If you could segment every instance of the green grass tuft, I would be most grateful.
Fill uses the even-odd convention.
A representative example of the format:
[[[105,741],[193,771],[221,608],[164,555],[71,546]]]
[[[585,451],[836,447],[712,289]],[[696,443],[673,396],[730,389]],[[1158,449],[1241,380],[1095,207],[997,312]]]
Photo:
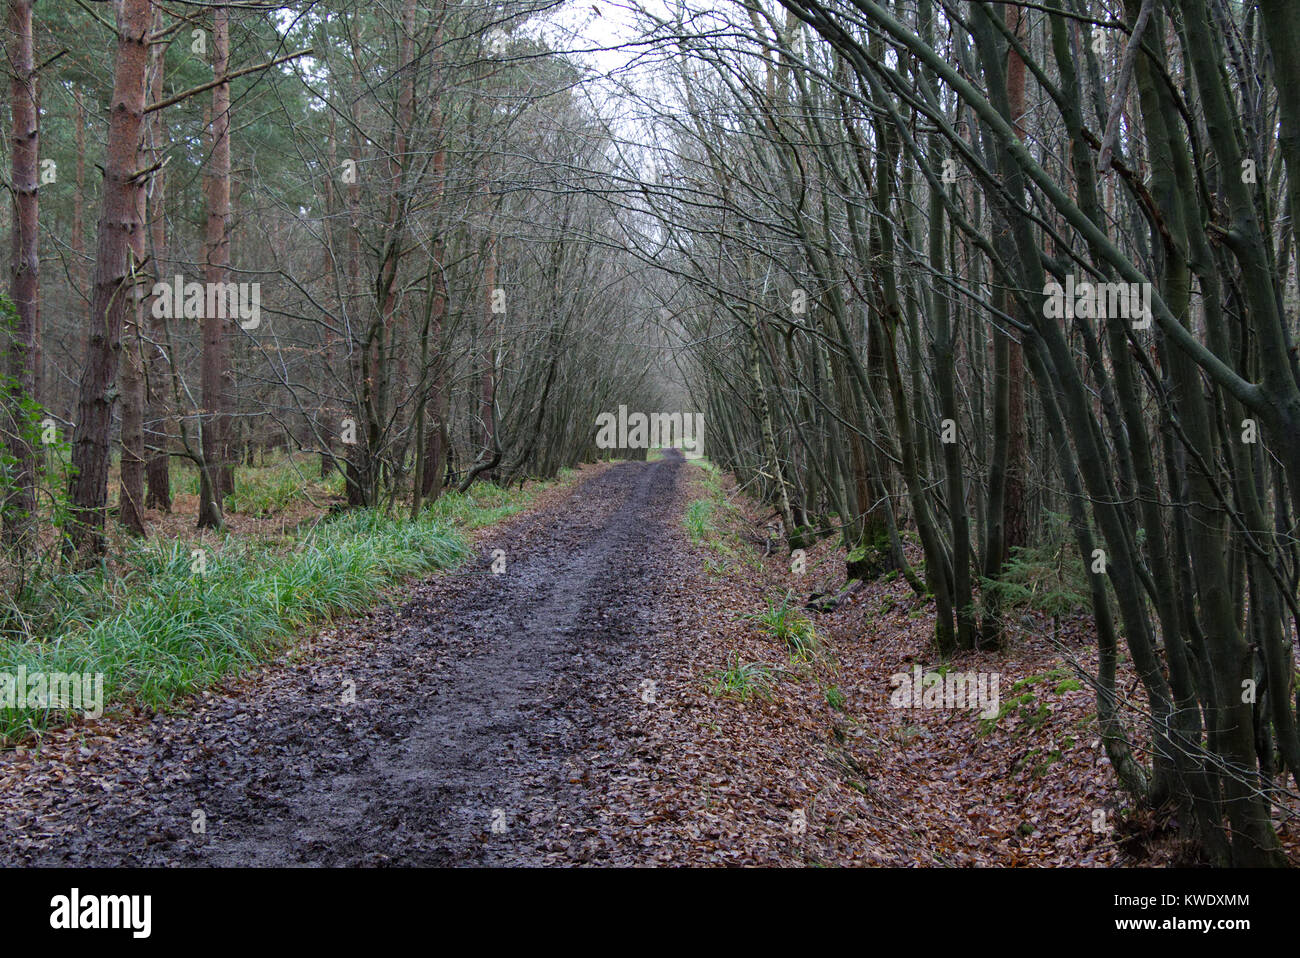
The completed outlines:
[[[792,601],[792,595],[787,592],[779,602],[769,596],[766,610],[758,613],[746,613],[741,617],[755,621],[773,638],[784,644],[792,661],[812,662],[820,651],[820,643],[812,622],[796,608]]]
[[[689,503],[682,521],[692,545],[709,549],[724,558],[722,562],[707,561],[707,569],[717,574],[723,574],[735,564],[745,565],[757,570],[763,567],[755,551],[731,532],[727,526],[739,515],[739,511],[729,498],[722,484],[722,473],[708,460],[702,458],[691,462],[700,469],[699,479],[706,495]]]
[[[770,665],[758,662],[741,663],[738,652],[733,651],[729,654],[726,668],[709,673],[709,678],[713,682],[711,693],[717,696],[732,696],[744,701],[754,697],[769,700],[773,697],[775,682]]]

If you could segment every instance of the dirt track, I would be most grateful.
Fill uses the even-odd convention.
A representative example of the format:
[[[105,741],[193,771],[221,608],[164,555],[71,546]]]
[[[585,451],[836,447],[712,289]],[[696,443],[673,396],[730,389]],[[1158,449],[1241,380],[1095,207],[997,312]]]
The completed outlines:
[[[656,627],[656,601],[682,558],[674,554],[672,533],[681,516],[680,457],[653,462],[620,464],[580,485],[560,509],[530,515],[485,538],[475,560],[460,570],[416,586],[404,604],[385,607],[323,635],[308,654],[261,671],[254,683],[118,735],[110,747],[90,749],[69,780],[32,782],[0,818],[0,864],[155,865],[526,865],[582,856],[568,837],[590,820],[594,784],[585,774],[582,755],[598,748],[606,762],[636,744],[602,735],[610,709],[625,715],[639,700],[645,672],[637,667]],[[505,551],[505,573],[490,571],[494,548]]]

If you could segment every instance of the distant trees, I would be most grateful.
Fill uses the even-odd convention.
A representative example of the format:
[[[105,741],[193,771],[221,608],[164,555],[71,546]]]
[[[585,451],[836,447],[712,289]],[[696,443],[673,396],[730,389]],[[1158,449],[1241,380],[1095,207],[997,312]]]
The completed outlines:
[[[8,4],[10,284],[15,319],[5,344],[3,520],[7,542],[57,541],[73,563],[98,562],[112,540],[110,518],[132,535],[148,534],[152,509],[171,510],[174,492],[197,476],[197,499],[185,500],[201,528],[218,529],[238,498],[236,467],[268,454],[314,451],[351,506],[418,510],[448,488],[546,475],[595,454],[591,424],[615,399],[653,408],[659,374],[651,371],[654,302],[624,241],[613,195],[630,176],[608,124],[581,96],[582,67],[548,48],[532,21],[549,2],[446,3],[442,0],[212,5],[183,12],[146,0],[124,0],[109,7],[38,3]],[[214,309],[235,286],[256,287],[262,311],[256,326]],[[183,297],[154,296],[155,286],[172,291],[179,275]],[[91,244],[85,209],[100,209]],[[42,299],[47,320],[44,353],[38,323]]]

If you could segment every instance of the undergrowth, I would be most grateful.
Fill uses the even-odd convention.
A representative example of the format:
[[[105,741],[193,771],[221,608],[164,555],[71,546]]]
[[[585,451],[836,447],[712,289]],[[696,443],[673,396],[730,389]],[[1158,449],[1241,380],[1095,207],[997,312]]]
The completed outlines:
[[[760,612],[743,614],[742,618],[757,622],[762,629],[784,646],[792,662],[812,662],[820,653],[820,643],[812,621],[795,607],[792,601],[792,595],[788,592],[778,601],[773,597],[768,597],[766,608]]]
[[[328,520],[305,523],[296,531],[280,537],[229,534],[186,541],[127,540],[114,554],[90,570],[73,572],[55,567],[26,576],[18,593],[0,598],[0,674],[40,673],[103,674],[104,707],[118,702],[158,708],[269,656],[299,631],[341,615],[354,614],[376,603],[382,589],[418,575],[455,566],[471,553],[463,534],[524,509],[543,485],[507,490],[482,484],[463,494],[444,494],[415,521],[369,510],[349,512]],[[0,709],[0,744],[10,744],[74,716],[59,709],[28,707]],[[280,495],[269,486],[268,502]]]
[[[731,500],[723,486],[722,474],[718,468],[706,459],[690,460],[700,469],[697,479],[705,494],[688,505],[683,520],[683,525],[693,545],[711,550],[720,556],[720,560],[706,559],[706,568],[713,573],[725,572],[731,565],[740,564],[757,570],[761,569],[761,562],[752,547],[745,543],[732,532],[731,525],[741,514],[739,509]]]
[[[998,579],[980,578],[985,605],[991,602],[1004,613],[1012,610],[1038,612],[1051,616],[1065,616],[1091,607],[1088,574],[1068,524],[1068,517],[1049,512],[1047,532],[1040,542],[1030,547],[1014,547]]]
[[[743,701],[753,698],[771,700],[776,682],[771,666],[765,663],[757,662],[742,663],[738,652],[734,651],[729,654],[726,668],[709,673],[709,678],[712,683],[711,693],[718,696],[731,696]]]

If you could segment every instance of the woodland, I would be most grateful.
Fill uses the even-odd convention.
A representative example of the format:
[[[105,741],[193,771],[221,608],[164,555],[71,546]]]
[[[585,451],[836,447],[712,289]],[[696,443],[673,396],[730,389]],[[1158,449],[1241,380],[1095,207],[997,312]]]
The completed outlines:
[[[7,0],[0,99],[4,300],[0,478],[0,664],[57,660],[63,635],[94,629],[168,576],[186,581],[195,542],[276,563],[298,527],[345,522],[377,555],[462,497],[552,480],[603,457],[595,424],[620,408],[702,415],[702,453],[768,513],[782,555],[833,545],[842,575],[818,608],[831,612],[866,584],[894,577],[928,608],[933,654],[972,662],[1007,646],[1027,608],[1085,616],[1097,736],[1115,782],[1136,806],[1175,810],[1183,836],[1213,866],[1285,865],[1277,830],[1300,800],[1296,635],[1300,624],[1300,279],[1294,213],[1300,193],[1300,9],[1292,0],[631,0],[560,3],[549,0]],[[192,690],[209,663],[189,624],[166,651],[109,679],[148,698],[164,657],[171,689]],[[154,643],[162,620],[138,620],[112,647]]]

